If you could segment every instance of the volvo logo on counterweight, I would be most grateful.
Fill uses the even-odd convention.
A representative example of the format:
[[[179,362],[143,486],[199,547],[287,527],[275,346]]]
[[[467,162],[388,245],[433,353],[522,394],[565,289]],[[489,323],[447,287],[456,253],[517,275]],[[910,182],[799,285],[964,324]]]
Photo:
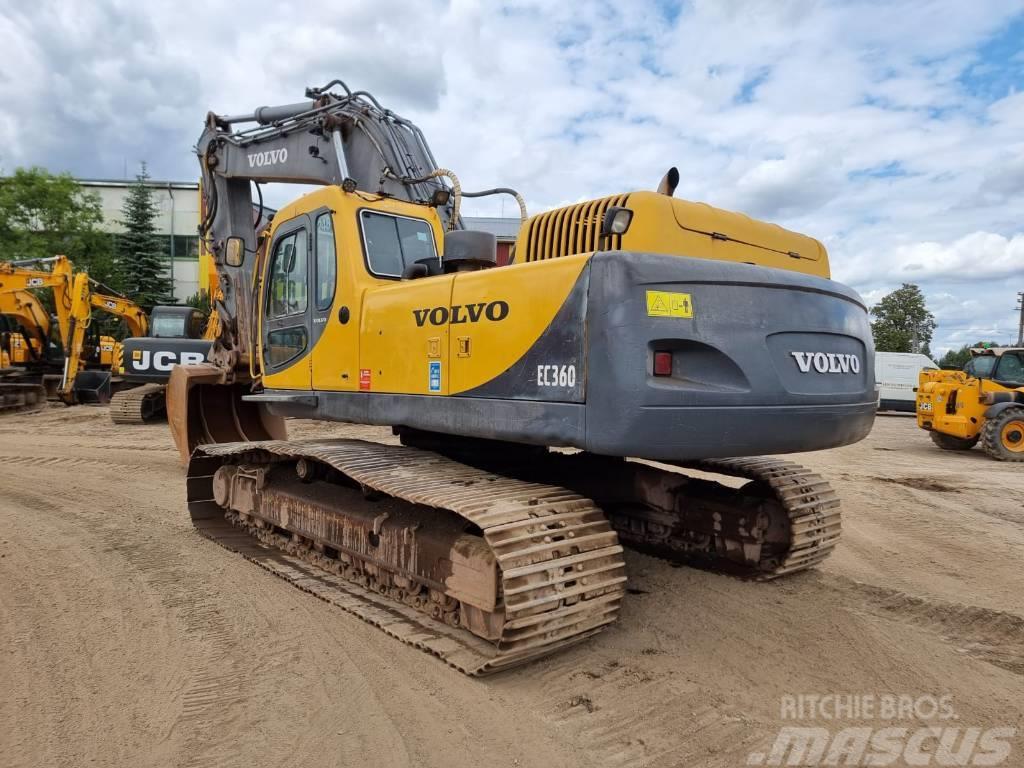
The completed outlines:
[[[809,373],[813,369],[816,373],[831,374],[859,373],[861,368],[859,358],[856,354],[812,352],[794,352],[790,353],[795,360],[801,373]]]

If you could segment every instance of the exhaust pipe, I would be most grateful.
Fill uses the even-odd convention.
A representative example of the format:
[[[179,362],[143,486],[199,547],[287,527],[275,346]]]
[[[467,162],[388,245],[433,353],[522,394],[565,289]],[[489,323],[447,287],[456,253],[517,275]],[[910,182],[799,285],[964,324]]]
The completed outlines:
[[[657,193],[672,197],[680,179],[679,173],[676,167],[671,167],[666,173],[657,187]]]

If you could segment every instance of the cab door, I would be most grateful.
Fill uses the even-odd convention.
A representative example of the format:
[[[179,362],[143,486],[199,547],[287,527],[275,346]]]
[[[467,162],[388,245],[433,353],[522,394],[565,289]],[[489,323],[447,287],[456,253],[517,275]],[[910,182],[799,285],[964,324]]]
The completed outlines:
[[[307,390],[311,388],[312,306],[311,296],[314,278],[312,266],[312,223],[309,215],[301,215],[277,227],[271,246],[264,286],[262,310],[262,357],[264,373],[264,384],[267,388]]]
[[[334,209],[324,207],[310,214],[313,220],[315,261],[312,318],[313,348],[312,353],[312,380],[314,389],[320,391],[352,391],[358,387],[358,360],[360,297],[362,288],[357,271],[363,268],[359,256],[358,233],[353,224],[354,216],[344,201],[331,201]]]

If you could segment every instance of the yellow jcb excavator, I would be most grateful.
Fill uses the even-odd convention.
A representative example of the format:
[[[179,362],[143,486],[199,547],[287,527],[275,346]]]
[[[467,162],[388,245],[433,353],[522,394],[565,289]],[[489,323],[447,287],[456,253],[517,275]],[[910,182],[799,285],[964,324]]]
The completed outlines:
[[[61,356],[56,360],[49,345],[41,345],[47,354],[35,357],[35,364],[17,370],[18,378],[7,377],[0,385],[3,389],[3,401],[9,410],[42,407],[49,394],[68,404],[82,402],[106,402],[110,399],[111,371],[120,355],[118,341],[103,335],[96,340],[95,349],[86,350],[87,330],[90,326],[93,311],[98,310],[124,319],[130,335],[146,335],[148,320],[143,310],[125,297],[93,290],[94,283],[84,271],[75,272],[73,265],[67,257],[60,255],[40,260],[0,262],[0,301],[11,309],[12,316],[33,324],[35,330],[28,335],[41,339],[44,333],[50,338],[50,320],[30,290],[50,290],[53,296]],[[11,339],[11,347],[22,342],[18,335]]]
[[[139,385],[116,392],[111,399],[109,413],[115,424],[141,424],[164,416],[166,385],[173,367],[204,362],[210,350],[212,341],[220,333],[216,309],[207,314],[189,306],[156,306],[152,312],[149,336],[139,334],[125,340],[122,349],[123,364],[121,372],[124,382]],[[218,277],[211,256],[201,242],[199,260],[200,293],[216,297]]]
[[[207,363],[173,368],[168,389],[169,424],[188,471],[187,502],[197,530],[291,582],[474,675],[522,664],[592,635],[615,620],[625,592],[624,546],[757,579],[771,579],[812,567],[830,554],[840,536],[840,503],[825,479],[790,461],[762,455],[826,449],[860,440],[870,430],[876,405],[871,334],[864,302],[851,290],[829,279],[828,255],[819,241],[744,216],[672,198],[679,174],[672,168],[656,192],[623,193],[527,217],[521,196],[506,187],[467,193],[453,172],[437,165],[421,131],[367,94],[336,81],[307,91],[307,101],[237,115],[209,114],[197,147],[207,205],[201,228],[220,275],[219,330]],[[524,214],[511,265],[496,267],[494,236],[463,229],[462,198],[512,193]],[[348,439],[287,440],[285,417],[393,426],[402,446]],[[281,182],[323,185],[277,211],[270,223],[253,217],[252,183]],[[738,488],[707,479],[708,471],[741,480]]]
[[[72,263],[63,256],[50,259],[20,262],[16,261],[0,261],[0,293],[7,297],[3,300],[13,306],[19,296],[25,301],[31,289],[47,289],[53,292],[56,317],[63,334],[69,322],[71,285],[73,276]],[[41,359],[38,365],[12,367],[0,371],[0,413],[43,408],[49,394],[55,395],[60,379],[59,367],[55,370],[53,360]],[[38,329],[40,324],[50,325],[48,316],[44,318],[27,317],[27,321]]]
[[[149,319],[143,309],[126,297],[94,291],[87,273],[79,272],[74,276],[71,294],[71,303],[65,345],[65,366],[57,397],[66,404],[109,402],[111,397],[111,380],[115,362],[122,356],[115,347],[108,351],[109,357],[105,368],[88,370],[84,364],[84,344],[87,330],[92,322],[93,309],[125,320],[129,337],[146,336],[149,328]],[[101,340],[100,346],[108,345],[114,347],[121,344],[111,339]]]
[[[59,380],[58,370],[62,359],[61,349],[51,342],[51,317],[36,297],[27,290],[0,291],[0,413],[41,408],[51,392],[55,395]]]

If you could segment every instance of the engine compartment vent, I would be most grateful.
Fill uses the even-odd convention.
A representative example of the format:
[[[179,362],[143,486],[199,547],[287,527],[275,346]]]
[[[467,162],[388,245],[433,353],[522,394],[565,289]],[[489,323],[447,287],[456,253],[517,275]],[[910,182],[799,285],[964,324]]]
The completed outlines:
[[[612,206],[627,207],[629,194],[608,197],[558,209],[532,217],[527,225],[525,248],[523,260],[529,262],[597,251],[600,244],[600,229],[606,211]],[[621,248],[623,235],[611,235],[606,246],[612,250]]]

